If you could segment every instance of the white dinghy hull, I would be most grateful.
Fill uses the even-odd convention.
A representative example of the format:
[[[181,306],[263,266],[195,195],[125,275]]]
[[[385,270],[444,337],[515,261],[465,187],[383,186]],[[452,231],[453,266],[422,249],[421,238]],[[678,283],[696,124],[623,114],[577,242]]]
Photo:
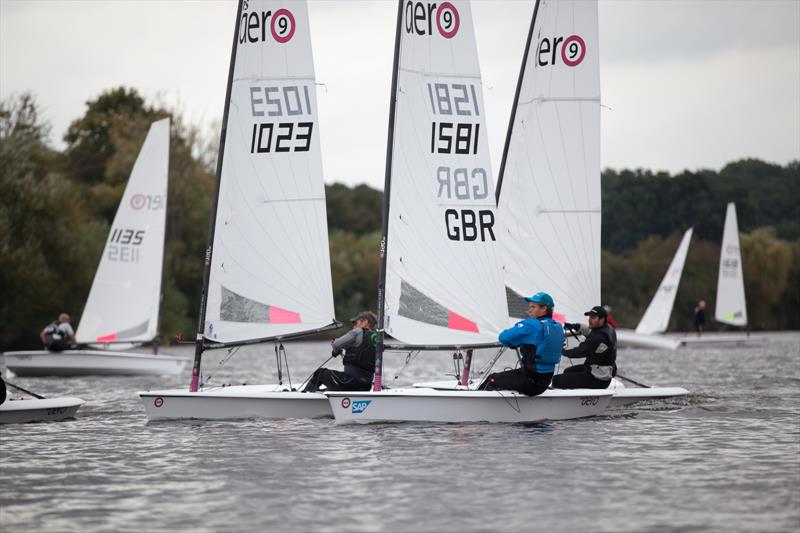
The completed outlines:
[[[7,368],[17,376],[23,377],[36,376],[73,376],[96,375],[152,375],[177,374],[183,370],[186,360],[170,356],[98,350],[67,350],[60,352],[40,351],[24,351],[6,352],[4,355]]]
[[[616,329],[618,348],[628,347],[649,349],[672,350],[676,350],[681,344],[679,339],[658,334],[648,334],[638,333],[633,330],[625,329]]]
[[[392,389],[379,392],[326,392],[337,424],[396,422],[434,422],[453,423],[476,422],[514,423],[572,419],[595,416],[604,412],[613,396],[613,391],[584,389],[570,390],[549,390],[539,396],[531,397],[510,391],[463,391],[412,388],[408,389]]]
[[[257,418],[279,419],[294,418],[333,418],[327,397],[320,393],[307,393],[287,391],[282,385],[244,385],[208,389],[197,392],[190,392],[186,389],[155,390],[138,393],[142,401],[149,420],[201,419],[214,420]]]
[[[623,383],[615,378],[610,386],[607,390],[612,391],[614,394],[608,406],[609,409],[622,407],[648,400],[657,400],[685,396],[689,394],[689,390],[679,387],[625,387]],[[440,390],[467,390],[466,388],[459,386],[457,381],[453,380],[445,380],[441,381],[437,381],[414,383],[412,387],[419,388],[430,388]]]
[[[79,398],[71,397],[62,397],[60,398],[13,400],[7,399],[0,407],[0,424],[56,421],[73,418],[80,407],[85,401]]]
[[[765,344],[769,342],[768,337],[760,335],[734,334],[707,334],[700,337],[684,337],[678,339],[680,346],[690,348],[704,348],[729,347]]]

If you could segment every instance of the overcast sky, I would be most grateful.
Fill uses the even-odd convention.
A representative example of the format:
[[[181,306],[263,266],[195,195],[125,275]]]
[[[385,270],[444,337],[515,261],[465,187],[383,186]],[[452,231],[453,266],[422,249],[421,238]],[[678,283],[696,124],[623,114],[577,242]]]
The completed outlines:
[[[602,167],[645,168],[674,172],[702,168],[718,169],[726,163],[747,156],[783,164],[800,157],[800,0],[735,1],[600,1],[600,47],[602,95]],[[121,85],[137,88],[151,103],[162,102],[178,107],[189,121],[208,127],[221,117],[236,8],[235,0],[174,1],[170,0],[0,0],[0,98],[32,90],[52,126],[52,145],[63,148],[62,137],[70,122],[84,114],[86,101],[95,98],[101,91]],[[323,163],[326,182],[366,183],[382,189],[396,6],[394,1],[309,1],[319,103]],[[483,78],[493,170],[497,171],[534,1],[475,0],[472,5]]]

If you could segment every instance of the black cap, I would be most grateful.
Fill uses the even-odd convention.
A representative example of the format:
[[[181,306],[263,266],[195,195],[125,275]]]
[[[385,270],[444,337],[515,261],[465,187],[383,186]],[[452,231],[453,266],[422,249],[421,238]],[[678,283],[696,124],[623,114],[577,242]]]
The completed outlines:
[[[593,308],[583,314],[586,316],[594,316],[603,318],[607,318],[607,312],[604,307],[600,306],[594,306]]]
[[[359,313],[354,317],[350,319],[350,323],[354,323],[358,320],[367,320],[372,328],[377,324],[377,318],[374,313],[368,311],[364,311]]]

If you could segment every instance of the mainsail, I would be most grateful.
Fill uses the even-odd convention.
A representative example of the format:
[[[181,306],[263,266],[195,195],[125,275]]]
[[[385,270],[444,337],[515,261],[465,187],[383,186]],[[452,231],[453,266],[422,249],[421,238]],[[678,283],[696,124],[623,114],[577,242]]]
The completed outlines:
[[[670,317],[681,278],[693,230],[691,227],[685,233],[662,281],[635,330],[636,334],[651,334],[664,333],[668,326]]]
[[[385,302],[382,319],[385,332],[406,344],[455,345],[494,343],[508,319],[496,239],[498,235],[480,72],[469,2],[454,0],[435,5],[399,1],[394,83],[385,193]]]
[[[163,119],[152,124],[132,171],[110,231],[76,334],[76,340],[80,343],[145,342],[153,340],[157,336],[163,260],[166,216],[170,128],[170,119]]]
[[[747,326],[747,315],[738,227],[735,204],[730,202],[727,206],[720,257],[716,302],[715,319],[720,322],[738,326]]]
[[[218,171],[218,194],[213,225],[213,240],[202,334],[207,340],[223,344],[278,337],[317,329],[333,323],[334,314],[324,187],[321,161],[315,78],[306,2],[267,0],[245,0],[239,5]]]
[[[524,316],[525,305],[520,305],[520,298],[543,290],[552,295],[555,302],[555,318],[561,321],[584,322],[584,311],[600,303],[600,242],[601,220],[600,159],[600,95],[597,2],[570,0],[559,1],[539,0],[534,11],[509,126],[497,187],[499,231],[509,309],[512,316]]]

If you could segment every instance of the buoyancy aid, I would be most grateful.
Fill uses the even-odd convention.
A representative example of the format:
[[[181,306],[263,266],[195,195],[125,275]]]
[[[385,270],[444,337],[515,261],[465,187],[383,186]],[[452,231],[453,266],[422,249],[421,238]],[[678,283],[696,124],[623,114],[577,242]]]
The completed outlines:
[[[369,372],[370,376],[374,374],[376,354],[376,347],[371,341],[370,331],[363,328],[361,341],[358,346],[346,348],[342,363],[346,366],[353,366],[365,372]]]

